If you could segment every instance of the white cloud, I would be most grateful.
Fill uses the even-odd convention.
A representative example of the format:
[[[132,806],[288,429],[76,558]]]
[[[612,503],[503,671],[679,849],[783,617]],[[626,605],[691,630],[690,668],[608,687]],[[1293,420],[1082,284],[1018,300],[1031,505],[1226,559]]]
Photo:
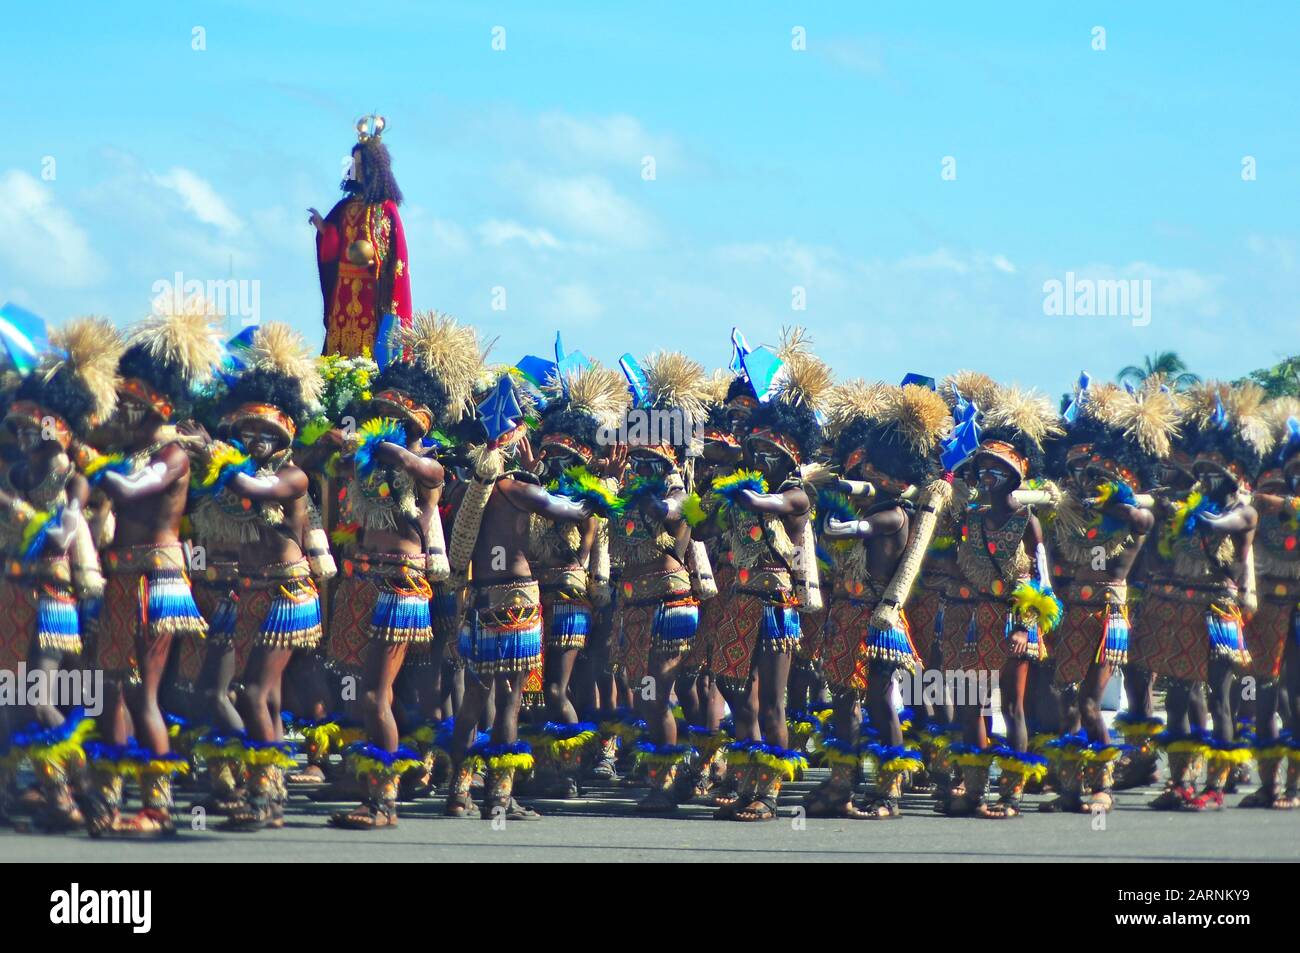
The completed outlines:
[[[1253,234],[1247,237],[1246,244],[1249,251],[1270,265],[1286,273],[1294,272],[1300,260],[1300,244],[1294,238]]]
[[[682,149],[672,137],[651,134],[635,117],[621,114],[603,117],[581,118],[563,113],[554,112],[541,115],[536,121],[537,135],[543,145],[555,153],[573,160],[624,165],[631,169],[638,169],[643,156],[653,156],[658,166],[679,164],[682,160]]]
[[[532,248],[545,248],[554,249],[559,247],[559,242],[548,230],[538,227],[531,228],[516,222],[491,219],[479,226],[478,233],[484,243],[491,246],[500,246],[512,241],[521,241]]]
[[[202,223],[214,226],[224,232],[232,233],[242,230],[244,224],[207,181],[192,171],[181,167],[176,167],[163,175],[153,174],[154,183],[173,192],[180,198],[186,209]]]
[[[0,259],[12,268],[17,279],[33,279],[41,284],[81,287],[98,283],[108,271],[103,261],[91,246],[87,234],[74,220],[70,213],[56,203],[51,189],[30,175],[18,170],[11,170],[0,177],[0,233],[6,237],[0,243]]]
[[[542,177],[533,181],[528,189],[527,200],[539,215],[574,233],[601,240],[609,244],[630,247],[642,246],[651,242],[658,231],[649,216],[631,201],[619,194],[607,180],[598,176]]]

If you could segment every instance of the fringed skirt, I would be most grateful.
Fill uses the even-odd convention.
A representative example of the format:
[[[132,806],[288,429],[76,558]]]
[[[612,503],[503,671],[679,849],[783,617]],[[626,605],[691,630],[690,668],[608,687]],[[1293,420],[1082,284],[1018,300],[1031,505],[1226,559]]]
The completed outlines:
[[[1300,647],[1300,584],[1291,579],[1283,583],[1263,578],[1260,582],[1259,607],[1245,628],[1246,644],[1251,657],[1247,672],[1259,679],[1272,680],[1279,676],[1287,642],[1294,639]],[[1271,586],[1282,588],[1281,596],[1270,590]]]
[[[372,640],[386,644],[421,643],[431,642],[433,637],[430,609],[431,590],[427,581],[420,577],[415,581],[424,585],[411,588],[403,586],[395,580],[383,580],[371,619],[370,636]]]
[[[542,662],[542,615],[537,584],[529,579],[513,583],[475,587],[471,591],[471,606],[461,627],[457,647],[468,668],[477,675],[524,674],[540,667]]]
[[[95,643],[95,665],[109,675],[136,681],[139,676],[139,659],[155,639],[165,636],[203,637],[208,627],[194,600],[189,580],[185,573],[183,549],[177,544],[166,546],[142,546],[106,551],[104,560],[107,573],[99,630]]]
[[[903,668],[910,672],[915,671],[920,660],[917,651],[912,642],[907,618],[900,611],[898,625],[889,628],[869,627],[864,646],[864,653],[868,660],[894,667]]]
[[[592,627],[593,610],[590,604],[579,601],[570,601],[559,598],[546,598],[543,603],[543,616],[546,648],[557,650],[583,650]]]
[[[6,579],[0,582],[0,670],[16,671],[19,664],[29,660],[32,647],[37,645],[42,651],[52,655],[81,652],[82,646],[77,602],[70,588],[66,586],[20,579]]]
[[[1061,624],[1049,637],[1051,654],[1055,661],[1055,681],[1061,685],[1080,684],[1093,664],[1106,664],[1114,668],[1127,664],[1129,656],[1130,628],[1127,606],[1121,603],[1093,604],[1070,602],[1067,597]]]
[[[240,597],[236,639],[248,639],[251,645],[270,649],[313,649],[319,644],[321,637],[321,618],[318,592],[310,578],[293,578],[271,588],[250,588]]]
[[[823,673],[829,686],[837,692],[861,692],[867,688],[868,673],[865,640],[874,606],[866,601],[833,596],[829,603],[825,636],[820,652]]]
[[[798,646],[801,634],[800,619],[789,594],[759,594],[736,590],[730,600],[730,614],[721,621],[716,638],[716,651],[713,661],[715,675],[738,687],[748,681],[754,660],[759,653],[792,653]]]
[[[623,672],[629,684],[638,682],[648,674],[651,667],[674,658],[683,658],[689,654],[693,646],[699,622],[699,602],[688,593],[673,600],[647,604],[622,606],[617,618],[618,638],[615,659],[619,670]]]
[[[1209,592],[1166,585],[1151,586],[1146,589],[1131,652],[1132,661],[1155,673],[1183,681],[1198,682],[1208,680],[1210,658],[1221,657],[1243,666],[1249,664],[1250,656],[1245,643],[1240,612],[1235,606],[1214,602]]]

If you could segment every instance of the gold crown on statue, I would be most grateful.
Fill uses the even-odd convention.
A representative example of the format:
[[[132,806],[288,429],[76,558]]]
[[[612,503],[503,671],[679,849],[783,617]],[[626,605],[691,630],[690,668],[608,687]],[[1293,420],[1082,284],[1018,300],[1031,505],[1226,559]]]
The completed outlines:
[[[355,125],[358,136],[358,141],[363,143],[380,139],[386,126],[386,118],[376,114],[371,114],[359,118]]]

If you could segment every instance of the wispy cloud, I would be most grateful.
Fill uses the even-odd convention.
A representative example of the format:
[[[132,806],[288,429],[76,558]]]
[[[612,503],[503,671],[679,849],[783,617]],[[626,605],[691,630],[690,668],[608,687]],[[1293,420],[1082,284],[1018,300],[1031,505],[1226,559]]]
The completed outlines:
[[[57,203],[51,188],[25,172],[11,169],[0,178],[0,233],[7,237],[0,244],[0,257],[13,270],[14,278],[20,281],[32,280],[39,284],[84,287],[99,283],[108,272],[104,261],[91,245],[88,235],[68,211]]]
[[[554,249],[560,247],[558,240],[545,228],[525,226],[517,222],[491,219],[479,226],[478,233],[483,243],[489,246],[497,247],[513,241],[521,242],[532,248],[541,248]]]
[[[209,182],[191,170],[176,166],[166,173],[153,176],[155,183],[170,191],[179,197],[184,207],[201,223],[213,226],[224,232],[231,233],[239,232],[243,227],[243,222],[229,207]]]

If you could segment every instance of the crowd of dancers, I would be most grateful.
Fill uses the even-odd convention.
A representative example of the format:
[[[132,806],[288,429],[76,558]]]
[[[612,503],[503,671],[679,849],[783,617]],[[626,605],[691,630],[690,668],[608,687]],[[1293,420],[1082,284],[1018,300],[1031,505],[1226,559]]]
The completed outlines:
[[[1004,819],[1020,815],[1025,790],[1051,791],[1040,810],[1109,811],[1114,787],[1154,784],[1166,753],[1158,810],[1217,809],[1254,762],[1259,787],[1240,806],[1294,808],[1300,779],[1300,400],[1266,399],[1255,384],[1210,382],[1178,390],[1157,376],[1134,388],[1081,380],[1061,402],[969,371],[893,384],[836,379],[799,329],[754,349],[733,331],[729,366],[713,372],[670,350],[605,366],[574,352],[498,365],[473,328],[432,312],[397,323],[374,355],[316,357],[289,327],[269,322],[224,342],[204,301],[171,302],[124,333],[100,318],[68,321],[35,368],[6,374],[0,453],[0,673],[58,688],[104,679],[94,718],[57,691],[0,708],[0,817],[32,829],[139,838],[173,834],[173,779],[198,787],[195,802],[236,832],[282,826],[292,787],[319,799],[356,801],[328,822],[360,831],[396,824],[399,799],[439,797],[447,817],[536,818],[529,797],[576,798],[591,779],[624,779],[637,793],[637,812],[664,815],[693,800],[736,822],[775,818],[781,786],[815,763],[830,771],[801,803],[808,815],[878,820],[900,817],[903,791],[929,792],[942,813]],[[1107,680],[1122,668],[1127,706],[1110,727],[1101,709]],[[933,686],[903,707],[899,688]],[[996,686],[1002,732],[989,713]]]

